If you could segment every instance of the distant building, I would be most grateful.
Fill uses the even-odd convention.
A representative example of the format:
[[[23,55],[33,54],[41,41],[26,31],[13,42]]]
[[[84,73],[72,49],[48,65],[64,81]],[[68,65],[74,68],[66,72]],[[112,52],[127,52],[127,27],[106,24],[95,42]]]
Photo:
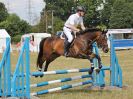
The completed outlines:
[[[6,38],[10,38],[10,36],[5,29],[0,29],[0,53],[3,53],[4,49],[5,51],[6,45]]]
[[[118,49],[126,49],[133,48],[133,29],[108,29],[107,37],[108,36],[111,34],[113,35],[114,43],[114,44],[117,50]],[[110,43],[108,39],[108,44],[110,48]]]
[[[29,37],[30,39],[30,46],[29,44],[30,48],[30,51],[33,52],[39,52],[39,45],[41,40],[47,37],[51,37],[51,34],[45,33],[28,33],[30,34],[26,34],[21,37],[21,45],[20,49],[22,47],[24,40],[25,37]]]

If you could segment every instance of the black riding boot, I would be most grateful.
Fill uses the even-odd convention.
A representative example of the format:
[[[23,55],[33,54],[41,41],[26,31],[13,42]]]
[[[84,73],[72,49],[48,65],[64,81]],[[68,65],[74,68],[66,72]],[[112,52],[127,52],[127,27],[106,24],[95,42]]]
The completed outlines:
[[[71,44],[72,43],[70,43],[66,40],[64,44],[64,56],[66,56],[67,57],[69,52],[69,48]]]

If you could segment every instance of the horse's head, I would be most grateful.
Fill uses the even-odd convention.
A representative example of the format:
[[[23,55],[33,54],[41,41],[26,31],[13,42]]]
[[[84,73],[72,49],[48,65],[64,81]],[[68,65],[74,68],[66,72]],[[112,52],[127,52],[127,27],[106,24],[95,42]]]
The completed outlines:
[[[102,48],[103,52],[107,53],[109,49],[108,47],[107,40],[107,35],[106,37],[107,30],[103,30],[103,32],[101,29],[95,28],[88,28],[83,31],[80,31],[79,35],[84,35],[84,39],[88,39],[90,43],[91,40],[91,44],[96,41],[98,46],[100,46]]]
[[[107,42],[107,35],[106,34],[108,30],[104,30],[102,31],[97,31],[96,35],[97,33],[97,37],[96,41],[99,47],[100,46],[102,48],[103,52],[107,53],[109,50]]]

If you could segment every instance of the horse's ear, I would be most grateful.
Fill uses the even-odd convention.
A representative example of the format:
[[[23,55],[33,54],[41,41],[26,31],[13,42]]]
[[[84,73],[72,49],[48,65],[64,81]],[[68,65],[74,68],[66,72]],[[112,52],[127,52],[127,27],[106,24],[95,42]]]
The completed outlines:
[[[108,31],[108,29],[104,29],[102,32],[102,34],[106,34]]]

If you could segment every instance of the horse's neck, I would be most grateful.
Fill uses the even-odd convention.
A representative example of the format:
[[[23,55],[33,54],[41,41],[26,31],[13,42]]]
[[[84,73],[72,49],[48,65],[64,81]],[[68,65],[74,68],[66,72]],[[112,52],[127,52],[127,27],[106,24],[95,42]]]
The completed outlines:
[[[77,36],[79,37],[78,38],[85,40],[87,42],[93,41],[96,37],[95,33],[86,33],[82,35]]]
[[[91,34],[86,34],[88,33],[81,35],[79,35],[75,38],[73,43],[80,45],[81,48],[81,45],[83,49],[85,47],[86,48],[90,47],[91,43],[92,43],[94,38],[96,37],[90,33]]]

